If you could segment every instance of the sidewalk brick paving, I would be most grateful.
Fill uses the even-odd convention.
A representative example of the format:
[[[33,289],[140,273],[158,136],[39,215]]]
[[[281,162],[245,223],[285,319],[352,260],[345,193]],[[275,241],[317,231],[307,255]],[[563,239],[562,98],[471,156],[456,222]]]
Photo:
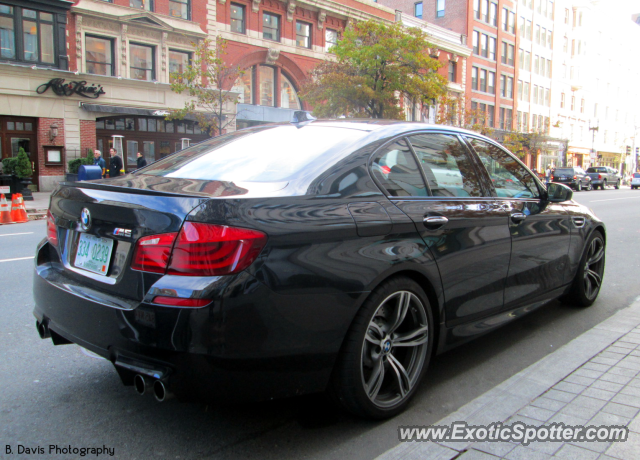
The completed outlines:
[[[539,426],[562,422],[567,426],[625,426],[629,428],[628,440],[624,442],[547,442],[535,441],[526,446],[513,442],[410,442],[402,443],[378,457],[378,460],[440,460],[494,460],[498,459],[519,460],[575,459],[580,460],[640,460],[640,301],[619,312],[611,318],[575,339],[557,352],[548,356],[472,402],[455,413],[433,425],[448,426],[454,421],[466,421],[470,426],[498,422],[508,425],[518,421],[530,425]],[[544,381],[546,373],[548,383],[546,390],[539,387],[535,397],[531,397],[508,415],[504,415],[504,403],[514,405],[525,396],[515,396],[509,400],[509,395],[515,395],[520,387],[523,395],[534,394],[535,383]],[[588,358],[575,358],[581,353]]]

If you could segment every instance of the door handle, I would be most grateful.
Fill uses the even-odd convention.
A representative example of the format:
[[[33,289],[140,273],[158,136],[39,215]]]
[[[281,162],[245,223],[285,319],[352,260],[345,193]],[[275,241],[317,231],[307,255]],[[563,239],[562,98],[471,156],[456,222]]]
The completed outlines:
[[[518,212],[516,213],[511,214],[511,220],[515,223],[519,223],[523,222],[526,218],[526,216],[524,213]]]
[[[424,225],[429,228],[434,229],[435,229],[444,225],[448,222],[448,218],[447,218],[443,216],[428,216],[423,219],[423,221]]]

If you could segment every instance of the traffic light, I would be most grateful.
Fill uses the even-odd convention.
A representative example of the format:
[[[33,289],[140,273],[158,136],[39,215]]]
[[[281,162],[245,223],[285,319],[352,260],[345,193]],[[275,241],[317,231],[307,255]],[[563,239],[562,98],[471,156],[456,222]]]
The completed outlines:
[[[626,148],[626,154],[629,155],[631,154],[631,146],[627,145]]]

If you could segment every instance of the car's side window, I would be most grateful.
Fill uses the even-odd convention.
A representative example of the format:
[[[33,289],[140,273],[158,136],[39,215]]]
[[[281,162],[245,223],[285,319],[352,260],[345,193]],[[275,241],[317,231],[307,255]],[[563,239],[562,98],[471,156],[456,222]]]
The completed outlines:
[[[417,155],[420,164],[425,174],[431,195],[443,197],[478,197],[482,196],[481,184],[476,170],[465,148],[456,136],[434,133],[414,135],[408,138]]]
[[[427,190],[413,155],[411,151],[404,140],[400,140],[386,147],[376,154],[375,158],[372,165],[372,172],[374,176],[387,191],[388,196],[394,196],[398,197],[407,196],[427,196]]]
[[[513,158],[508,154],[497,146],[481,140],[473,138],[467,138],[479,156],[482,162],[487,170],[498,197],[517,198],[540,198],[540,193],[535,180],[531,174]]]

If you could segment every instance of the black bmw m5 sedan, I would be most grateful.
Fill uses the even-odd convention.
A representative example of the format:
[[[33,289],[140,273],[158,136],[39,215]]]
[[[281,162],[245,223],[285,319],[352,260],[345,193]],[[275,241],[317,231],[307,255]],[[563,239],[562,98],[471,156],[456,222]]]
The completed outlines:
[[[461,129],[415,123],[366,120],[331,120],[276,124],[242,130],[214,138],[164,158],[136,172],[118,178],[62,184],[51,197],[46,238],[38,245],[34,273],[35,314],[39,334],[57,345],[75,343],[111,361],[125,385],[133,385],[140,394],[152,393],[161,401],[173,395],[183,400],[259,400],[326,391],[352,413],[371,418],[388,418],[405,408],[426,374],[431,356],[488,332],[556,298],[580,306],[591,306],[599,292],[605,267],[605,226],[590,210],[572,201],[572,190],[560,184],[545,186],[522,162],[491,139]]]

